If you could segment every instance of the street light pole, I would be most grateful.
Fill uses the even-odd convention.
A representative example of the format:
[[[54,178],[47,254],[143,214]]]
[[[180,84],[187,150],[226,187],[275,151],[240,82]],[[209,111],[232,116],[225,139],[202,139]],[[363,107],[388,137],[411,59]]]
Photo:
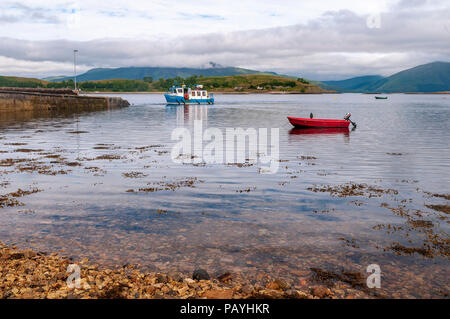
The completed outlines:
[[[77,77],[76,70],[76,54],[78,51],[76,48],[74,51],[74,87],[76,92],[77,88],[77,84],[76,75]]]

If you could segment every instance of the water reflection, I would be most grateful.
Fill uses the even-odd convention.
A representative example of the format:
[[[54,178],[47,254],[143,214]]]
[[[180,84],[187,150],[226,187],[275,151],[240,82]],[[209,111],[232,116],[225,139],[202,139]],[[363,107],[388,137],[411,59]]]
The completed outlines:
[[[175,117],[177,126],[184,126],[187,124],[192,125],[194,122],[194,120],[202,120],[203,126],[207,126],[208,112],[208,105],[176,105],[166,104],[166,114]]]
[[[350,143],[350,134],[348,128],[307,128],[303,129],[297,128],[292,128],[289,132],[289,142],[296,141],[323,139],[331,138],[335,139],[335,137],[342,136],[345,143]]]

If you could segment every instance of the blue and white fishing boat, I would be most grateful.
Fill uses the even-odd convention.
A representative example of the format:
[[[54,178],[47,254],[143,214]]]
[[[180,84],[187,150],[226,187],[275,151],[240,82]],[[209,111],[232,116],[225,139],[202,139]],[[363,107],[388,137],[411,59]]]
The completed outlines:
[[[192,89],[183,85],[181,87],[175,86],[170,87],[168,92],[164,95],[168,104],[214,104],[214,98],[213,94],[208,94],[207,90],[203,90],[203,85],[197,85]]]

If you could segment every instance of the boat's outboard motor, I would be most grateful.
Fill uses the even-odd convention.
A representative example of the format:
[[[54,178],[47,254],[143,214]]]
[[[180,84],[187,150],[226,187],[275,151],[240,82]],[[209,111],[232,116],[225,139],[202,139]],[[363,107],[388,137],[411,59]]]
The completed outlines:
[[[357,128],[355,127],[358,125],[354,122],[350,120],[351,114],[352,113],[347,113],[344,118],[344,120],[349,121],[352,123],[353,127]]]

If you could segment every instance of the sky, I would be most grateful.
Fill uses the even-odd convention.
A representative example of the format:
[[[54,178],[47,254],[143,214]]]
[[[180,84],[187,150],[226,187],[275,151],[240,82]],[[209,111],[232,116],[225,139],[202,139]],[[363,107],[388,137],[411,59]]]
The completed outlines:
[[[182,1],[120,1],[116,0],[96,1],[23,0],[19,1],[0,0],[0,75],[41,77],[73,74],[73,50],[78,49],[77,74],[98,67],[151,66],[180,67],[208,67],[210,60],[223,66],[233,66],[300,76],[315,80],[338,80],[355,76],[379,74],[385,76],[421,64],[437,61],[450,61],[450,0],[367,0],[363,1],[335,0],[292,0],[270,1],[261,0],[217,1],[210,0]]]

